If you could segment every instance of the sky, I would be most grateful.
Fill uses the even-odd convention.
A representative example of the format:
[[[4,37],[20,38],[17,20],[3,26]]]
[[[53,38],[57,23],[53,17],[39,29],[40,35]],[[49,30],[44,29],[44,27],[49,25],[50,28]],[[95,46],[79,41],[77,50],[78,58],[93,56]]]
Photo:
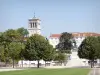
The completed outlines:
[[[47,37],[51,35],[49,34],[58,34],[64,32],[95,32],[100,33],[100,0],[0,0],[0,32],[4,31],[8,29],[16,29],[21,27],[28,28],[28,19],[32,18],[34,17],[34,13],[35,11],[35,16],[41,20],[41,29],[42,35],[47,36]]]

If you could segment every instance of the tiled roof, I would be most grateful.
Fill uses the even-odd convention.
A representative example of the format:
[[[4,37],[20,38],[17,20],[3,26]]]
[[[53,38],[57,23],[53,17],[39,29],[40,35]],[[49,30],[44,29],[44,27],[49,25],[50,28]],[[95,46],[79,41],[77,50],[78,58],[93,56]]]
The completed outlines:
[[[98,33],[85,32],[83,33],[73,33],[71,34],[75,37],[82,37],[95,36],[100,36],[100,34]],[[59,38],[61,35],[62,34],[51,34],[50,37]]]
[[[60,34],[51,34],[50,37],[56,37],[58,38],[62,35]]]

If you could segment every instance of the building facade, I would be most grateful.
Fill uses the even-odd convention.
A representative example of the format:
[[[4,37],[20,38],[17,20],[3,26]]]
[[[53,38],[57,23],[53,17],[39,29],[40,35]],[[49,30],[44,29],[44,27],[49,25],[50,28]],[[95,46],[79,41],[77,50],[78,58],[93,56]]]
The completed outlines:
[[[81,43],[86,37],[91,36],[100,36],[100,34],[96,33],[84,32],[85,33],[74,32],[72,33],[71,33],[74,38],[76,42],[76,46],[79,47]],[[52,46],[53,44],[54,49],[55,47],[59,42],[59,39],[61,35],[62,34],[51,34],[49,38],[49,42]]]

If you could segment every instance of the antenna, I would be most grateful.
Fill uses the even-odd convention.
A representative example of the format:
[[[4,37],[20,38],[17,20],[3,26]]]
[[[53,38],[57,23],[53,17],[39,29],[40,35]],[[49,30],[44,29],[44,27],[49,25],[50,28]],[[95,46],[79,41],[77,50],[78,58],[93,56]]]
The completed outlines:
[[[34,19],[35,17],[35,11],[34,13]]]

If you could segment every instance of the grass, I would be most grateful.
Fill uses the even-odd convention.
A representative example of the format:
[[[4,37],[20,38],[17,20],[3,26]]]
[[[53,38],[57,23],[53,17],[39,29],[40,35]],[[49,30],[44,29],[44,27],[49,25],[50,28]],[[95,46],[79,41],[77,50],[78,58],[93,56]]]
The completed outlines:
[[[75,68],[71,68],[69,69],[31,69],[25,70],[15,71],[1,72],[0,71],[0,75],[88,75],[88,74],[90,70],[91,69],[85,69]]]

